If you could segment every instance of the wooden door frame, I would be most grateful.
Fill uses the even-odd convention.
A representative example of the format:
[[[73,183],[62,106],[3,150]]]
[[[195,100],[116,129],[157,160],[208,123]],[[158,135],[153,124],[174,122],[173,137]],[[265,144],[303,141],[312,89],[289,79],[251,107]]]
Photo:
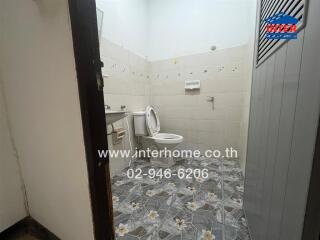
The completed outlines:
[[[99,43],[95,0],[69,0],[69,6],[75,59],[78,84],[82,121],[89,182],[95,239],[98,240],[110,240],[114,239],[114,233],[111,182],[109,167],[109,159],[105,159],[103,163],[98,155],[98,149],[108,149],[106,125],[104,106],[103,89],[97,85],[97,76],[102,79]]]

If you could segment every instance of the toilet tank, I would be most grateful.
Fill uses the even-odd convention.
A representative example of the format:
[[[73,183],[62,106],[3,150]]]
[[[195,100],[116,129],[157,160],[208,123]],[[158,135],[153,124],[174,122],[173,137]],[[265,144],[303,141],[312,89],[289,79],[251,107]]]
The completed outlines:
[[[148,133],[146,127],[146,120],[145,111],[141,111],[139,112],[133,112],[134,122],[134,126],[135,136],[144,136],[148,135]]]

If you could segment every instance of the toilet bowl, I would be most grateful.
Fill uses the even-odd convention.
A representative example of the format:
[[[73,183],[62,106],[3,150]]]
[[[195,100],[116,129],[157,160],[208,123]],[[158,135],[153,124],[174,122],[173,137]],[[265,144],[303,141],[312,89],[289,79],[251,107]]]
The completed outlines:
[[[143,138],[141,140],[144,149],[158,150],[160,153],[160,150],[168,150],[168,151],[172,150],[179,144],[183,142],[183,136],[175,134],[169,133],[160,133],[160,121],[158,116],[156,112],[152,106],[148,106],[145,111],[139,112],[134,112],[133,114],[134,118],[134,122],[135,136]],[[172,156],[168,156],[164,157],[150,157],[151,163],[162,166],[169,166],[174,164],[174,160]]]
[[[172,149],[174,148],[183,141],[183,137],[179,135],[168,133],[158,133],[152,137],[148,137],[144,136],[145,139],[148,139],[152,141],[157,145],[159,149],[163,149],[167,148],[168,149]]]

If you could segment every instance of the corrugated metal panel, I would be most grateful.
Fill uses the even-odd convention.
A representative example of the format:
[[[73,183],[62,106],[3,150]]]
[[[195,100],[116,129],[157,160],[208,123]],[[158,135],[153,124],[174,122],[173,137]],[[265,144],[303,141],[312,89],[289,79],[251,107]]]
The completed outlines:
[[[265,20],[277,14],[282,13],[293,17],[299,20],[297,27],[297,33],[305,26],[306,12],[306,0],[261,0],[260,4],[261,8],[260,7],[259,23],[257,45],[257,66],[258,66],[275,52],[283,43],[288,40],[283,40],[275,39],[271,40],[266,38],[267,32],[266,28],[268,23]]]

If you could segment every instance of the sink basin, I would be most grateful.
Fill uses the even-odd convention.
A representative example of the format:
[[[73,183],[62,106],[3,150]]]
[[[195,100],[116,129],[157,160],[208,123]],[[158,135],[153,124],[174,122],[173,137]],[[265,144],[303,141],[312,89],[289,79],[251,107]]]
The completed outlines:
[[[116,110],[105,109],[106,119],[107,125],[112,124],[117,121],[118,121],[123,118],[127,116],[127,112],[126,111]]]

